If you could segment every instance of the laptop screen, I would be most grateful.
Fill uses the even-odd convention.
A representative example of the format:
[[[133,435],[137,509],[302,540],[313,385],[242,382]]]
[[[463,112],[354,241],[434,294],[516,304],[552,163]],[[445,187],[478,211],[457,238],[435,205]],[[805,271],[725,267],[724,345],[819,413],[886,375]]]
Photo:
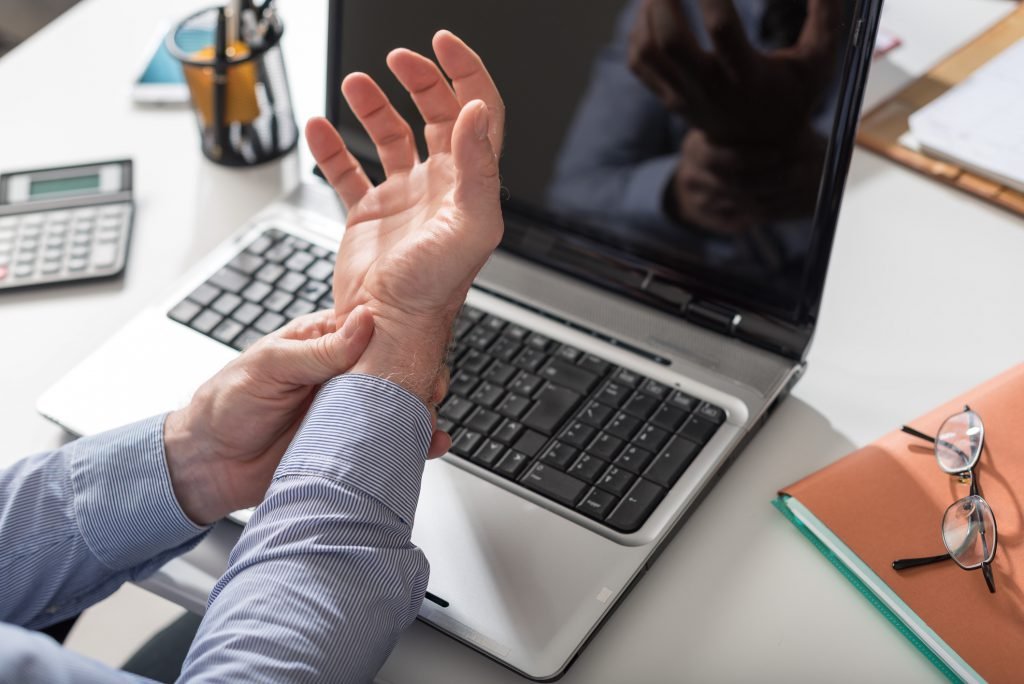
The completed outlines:
[[[402,45],[432,57],[430,38],[440,27],[454,31],[483,57],[508,107],[506,140],[501,162],[507,225],[503,248],[679,314],[695,299],[732,306],[809,329],[816,313],[850,150],[868,49],[852,47],[858,34],[864,44],[875,19],[857,21],[867,11],[853,0],[664,0],[517,0],[513,3],[484,0],[333,0],[330,26],[329,114],[357,155],[368,160],[374,153],[358,123],[337,94],[342,75],[363,70],[375,78],[422,139],[418,112],[384,64],[387,52]],[[706,17],[701,7],[716,3],[729,11]],[[711,40],[708,20],[720,28]]]

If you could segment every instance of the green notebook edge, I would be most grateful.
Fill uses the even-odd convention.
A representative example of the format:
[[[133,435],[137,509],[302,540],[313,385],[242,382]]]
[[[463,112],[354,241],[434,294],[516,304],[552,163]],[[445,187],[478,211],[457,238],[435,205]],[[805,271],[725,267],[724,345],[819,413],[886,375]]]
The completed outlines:
[[[983,678],[977,673],[950,648],[922,620],[919,627],[925,630],[946,649],[947,654],[954,659],[970,675],[965,678],[960,676],[927,644],[918,635],[906,622],[882,601],[876,592],[856,575],[847,564],[828,547],[815,531],[806,526],[792,510],[791,506],[799,506],[802,515],[815,519],[831,536],[830,542],[838,547],[845,549],[851,558],[860,559],[801,503],[789,495],[781,494],[772,501],[772,505],[808,539],[814,546],[856,589],[863,596],[935,667],[950,681],[958,684],[973,681],[984,682]],[[869,573],[882,585],[887,585],[865,565],[860,561],[860,572]],[[903,604],[897,595],[890,590],[890,600],[895,600],[905,607],[907,612],[916,616],[910,608]]]

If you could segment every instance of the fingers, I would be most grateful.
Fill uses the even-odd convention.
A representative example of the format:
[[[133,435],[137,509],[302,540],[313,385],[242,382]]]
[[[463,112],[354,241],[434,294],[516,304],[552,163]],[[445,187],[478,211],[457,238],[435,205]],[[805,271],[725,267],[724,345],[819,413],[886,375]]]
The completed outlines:
[[[705,99],[703,83],[707,81],[707,56],[700,48],[688,27],[676,0],[647,0],[638,13],[631,34],[628,59],[632,70],[662,101],[670,109],[692,117],[694,106]]]
[[[837,0],[808,0],[807,16],[796,45],[799,50],[809,58],[828,59],[830,64],[834,54],[838,25],[840,21],[840,8]]]
[[[451,151],[451,135],[461,107],[447,80],[433,61],[419,54],[404,48],[399,48],[388,54],[387,63],[392,72],[411,96],[425,122],[425,136],[429,154]]]
[[[373,321],[371,313],[364,307],[357,307],[348,316],[339,330],[304,339],[287,336],[303,332],[317,332],[312,328],[326,324],[328,317],[321,314],[312,314],[297,321],[279,333],[270,336],[253,348],[254,363],[268,363],[268,370],[281,382],[300,387],[318,385],[349,370],[362,355],[373,334]]]
[[[753,56],[753,50],[748,41],[743,24],[738,15],[732,0],[699,0],[706,28],[714,49],[715,56],[721,64],[734,73],[740,73],[746,70]]]
[[[366,74],[357,72],[348,75],[342,83],[342,92],[354,114],[359,120],[375,145],[386,175],[391,175],[409,171],[419,160],[412,131],[408,123],[400,116],[379,86]]]
[[[277,336],[287,339],[303,340],[316,338],[336,331],[336,319],[334,311],[326,309],[301,316],[294,319],[274,333]]]
[[[440,64],[450,80],[459,103],[462,107],[474,100],[481,100],[490,111],[488,136],[494,154],[500,154],[503,142],[505,118],[505,107],[498,90],[480,57],[459,38],[449,31],[443,30],[434,35],[433,48]]]
[[[475,100],[463,106],[454,128],[452,137],[453,157],[456,172],[454,200],[457,207],[465,214],[473,230],[466,236],[482,248],[493,250],[500,241],[503,229],[500,201],[500,183],[497,158],[488,133],[492,130],[491,112],[484,102]]]
[[[334,188],[348,209],[352,208],[372,186],[360,164],[349,151],[335,128],[325,118],[319,117],[308,120],[305,133],[309,148],[326,179]]]
[[[432,435],[431,441],[427,453],[427,458],[436,458],[441,456],[448,452],[452,445],[452,439],[446,432],[435,430]]]

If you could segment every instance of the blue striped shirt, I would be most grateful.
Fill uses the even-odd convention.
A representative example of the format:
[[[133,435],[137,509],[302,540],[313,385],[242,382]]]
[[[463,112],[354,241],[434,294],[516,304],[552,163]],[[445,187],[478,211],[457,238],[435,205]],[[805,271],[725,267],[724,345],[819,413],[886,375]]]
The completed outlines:
[[[325,383],[282,461],[266,495],[231,554],[228,568],[209,598],[208,608],[183,669],[180,682],[366,682],[372,679],[401,633],[416,616],[426,588],[429,569],[423,554],[410,540],[425,456],[432,433],[429,415],[421,401],[393,383],[372,376],[345,375]],[[30,457],[0,472],[0,682],[136,682],[142,680],[65,650],[48,637],[28,630],[59,622],[110,595],[121,583],[146,577],[171,558],[194,547],[206,532],[184,516],[170,486],[162,439],[163,415],[100,435],[83,438],[54,451]]]

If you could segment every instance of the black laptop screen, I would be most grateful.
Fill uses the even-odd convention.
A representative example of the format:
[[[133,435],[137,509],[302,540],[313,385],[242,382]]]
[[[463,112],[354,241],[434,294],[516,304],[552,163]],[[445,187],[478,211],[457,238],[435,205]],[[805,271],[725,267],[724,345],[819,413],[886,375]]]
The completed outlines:
[[[506,249],[678,312],[690,295],[807,326],[816,312],[849,154],[860,87],[854,82],[863,51],[851,49],[858,9],[852,0],[735,0],[715,44],[711,41],[699,0],[657,2],[597,0],[430,0],[335,0],[332,4],[330,92],[335,93],[341,75],[362,70],[374,77],[417,130],[420,119],[411,101],[385,67],[386,52],[401,45],[431,56],[430,39],[435,30],[448,27],[464,39],[485,59],[507,106],[507,134],[501,164],[507,211]],[[336,124],[359,156],[373,156],[358,123],[343,103],[333,112]]]

